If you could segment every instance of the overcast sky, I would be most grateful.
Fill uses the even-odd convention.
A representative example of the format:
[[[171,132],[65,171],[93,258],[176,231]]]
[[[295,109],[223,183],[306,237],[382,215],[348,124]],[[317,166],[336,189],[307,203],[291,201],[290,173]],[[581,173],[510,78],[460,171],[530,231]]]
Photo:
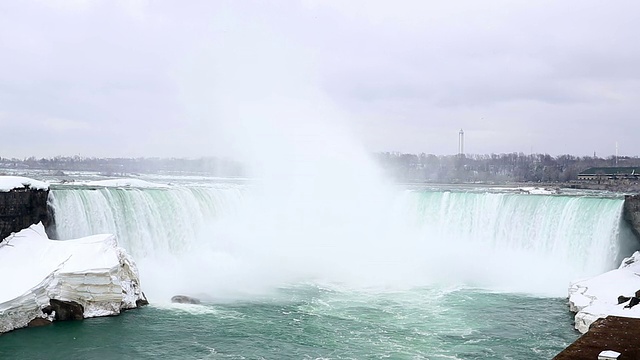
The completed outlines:
[[[275,142],[304,146],[311,136],[314,146],[346,137],[372,151],[450,154],[457,152],[458,130],[465,129],[467,153],[524,152],[607,156],[614,153],[616,141],[622,155],[640,155],[640,1],[549,0],[379,1],[98,1],[70,0],[62,1],[0,1],[0,157],[75,155],[88,156],[209,156],[241,157],[243,147],[271,147]]]

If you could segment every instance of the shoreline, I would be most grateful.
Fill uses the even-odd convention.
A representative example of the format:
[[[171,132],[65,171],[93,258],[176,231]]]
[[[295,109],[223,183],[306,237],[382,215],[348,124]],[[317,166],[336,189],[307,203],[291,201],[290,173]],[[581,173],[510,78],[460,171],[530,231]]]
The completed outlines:
[[[473,187],[500,188],[516,188],[527,187],[550,189],[555,190],[570,189],[581,190],[604,191],[615,193],[622,195],[629,194],[640,194],[640,183],[619,183],[612,181],[600,183],[589,181],[581,181],[575,180],[567,182],[475,182],[453,182],[449,183],[433,182],[409,181],[397,182],[401,185],[417,186],[452,187],[460,187],[458,188]]]

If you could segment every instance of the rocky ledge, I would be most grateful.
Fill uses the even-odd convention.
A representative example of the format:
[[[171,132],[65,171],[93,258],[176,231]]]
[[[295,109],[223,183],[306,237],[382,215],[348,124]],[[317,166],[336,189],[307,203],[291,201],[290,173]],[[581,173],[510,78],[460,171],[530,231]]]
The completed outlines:
[[[0,242],[14,232],[17,232],[28,227],[33,224],[42,222],[45,226],[51,235],[54,231],[53,217],[49,210],[48,205],[49,186],[45,183],[29,178],[13,176],[0,176]]]
[[[635,252],[632,256],[623,260],[619,268],[591,278],[574,282],[569,289],[569,300],[570,310],[575,313],[575,328],[582,333],[586,333],[593,322],[601,318],[605,318],[610,315],[629,318],[640,318],[640,262],[640,252]]]
[[[140,287],[138,271],[134,262],[124,249],[118,247],[114,235],[97,235],[74,240],[59,241],[49,240],[42,224],[37,224],[12,235],[0,243],[0,327],[0,333],[6,332],[23,327],[45,325],[55,320],[68,320],[115,315],[124,310],[146,305],[147,301]]]
[[[624,204],[623,209],[623,218],[627,221],[636,237],[640,240],[640,195],[626,195]]]

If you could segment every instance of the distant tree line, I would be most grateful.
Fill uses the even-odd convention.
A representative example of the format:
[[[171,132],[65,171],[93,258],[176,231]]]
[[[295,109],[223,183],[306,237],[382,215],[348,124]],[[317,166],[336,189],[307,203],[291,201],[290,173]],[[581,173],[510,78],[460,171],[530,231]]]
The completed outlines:
[[[0,168],[11,169],[22,169],[27,170],[32,169],[58,171],[94,171],[106,176],[119,176],[134,175],[138,173],[152,174],[177,172],[202,174],[231,177],[245,176],[241,163],[232,160],[210,157],[194,159],[174,158],[100,158],[75,156],[69,157],[57,156],[52,158],[39,158],[31,157],[23,159],[10,159],[0,157]]]
[[[518,153],[479,155],[454,155],[438,156],[430,154],[406,154],[394,152],[385,152],[376,154],[376,158],[388,175],[399,181],[457,183],[479,182],[488,183],[521,182],[564,182],[576,180],[579,173],[591,167],[640,167],[640,158],[624,156],[602,158],[598,157],[565,155],[554,157],[547,154],[530,154]]]
[[[459,155],[407,154],[395,152],[374,153],[376,159],[387,175],[398,181],[411,182],[466,183],[472,182],[491,183],[518,182],[565,182],[575,180],[580,172],[592,167],[640,167],[640,158],[624,156],[602,158],[598,157],[565,155],[554,157],[547,154],[530,154],[518,153],[479,155]],[[174,158],[99,158],[75,156],[69,157],[57,156],[52,158],[40,158],[10,159],[0,157],[0,168],[9,169],[64,171],[94,171],[107,176],[125,176],[139,174],[157,174],[174,172],[200,174],[225,177],[247,176],[245,169],[241,163],[233,160],[211,157],[194,159]]]

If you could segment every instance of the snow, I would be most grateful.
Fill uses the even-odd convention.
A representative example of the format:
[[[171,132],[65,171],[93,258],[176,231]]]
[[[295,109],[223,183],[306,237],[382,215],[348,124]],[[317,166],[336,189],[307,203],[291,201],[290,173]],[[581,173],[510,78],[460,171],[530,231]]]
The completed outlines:
[[[614,351],[610,350],[607,350],[600,352],[598,359],[608,360],[611,359],[618,359],[621,354],[621,353]]]
[[[27,326],[30,320],[39,317],[53,320],[53,316],[48,316],[41,311],[48,305],[50,299],[75,302],[84,306],[84,318],[100,316],[117,315],[123,310],[137,307],[136,300],[144,299],[139,283],[138,271],[134,262],[122,248],[118,247],[114,236],[107,234],[91,236],[79,239],[63,241],[49,240],[41,223],[23,230],[4,240],[0,245],[0,273],[5,274],[0,281],[0,333]]]
[[[537,187],[522,187],[518,188],[520,192],[529,194],[544,195],[557,194],[557,191],[552,189],[548,189]]]
[[[582,333],[587,332],[591,324],[598,319],[611,315],[623,317],[640,318],[640,304],[630,308],[625,308],[629,301],[618,305],[618,296],[633,297],[640,288],[640,252],[635,252],[632,256],[623,260],[619,268],[589,279],[581,280],[572,283],[569,288],[569,296],[570,310],[576,312],[575,319],[575,328]]]
[[[167,185],[154,183],[138,179],[125,178],[121,179],[114,179],[94,181],[87,182],[82,184],[88,186],[111,187],[120,187],[143,188],[167,188],[171,187]]]
[[[16,189],[24,188],[28,187],[32,189],[41,190],[46,190],[50,187],[47,183],[25,177],[17,176],[0,176],[0,192],[7,192]]]

